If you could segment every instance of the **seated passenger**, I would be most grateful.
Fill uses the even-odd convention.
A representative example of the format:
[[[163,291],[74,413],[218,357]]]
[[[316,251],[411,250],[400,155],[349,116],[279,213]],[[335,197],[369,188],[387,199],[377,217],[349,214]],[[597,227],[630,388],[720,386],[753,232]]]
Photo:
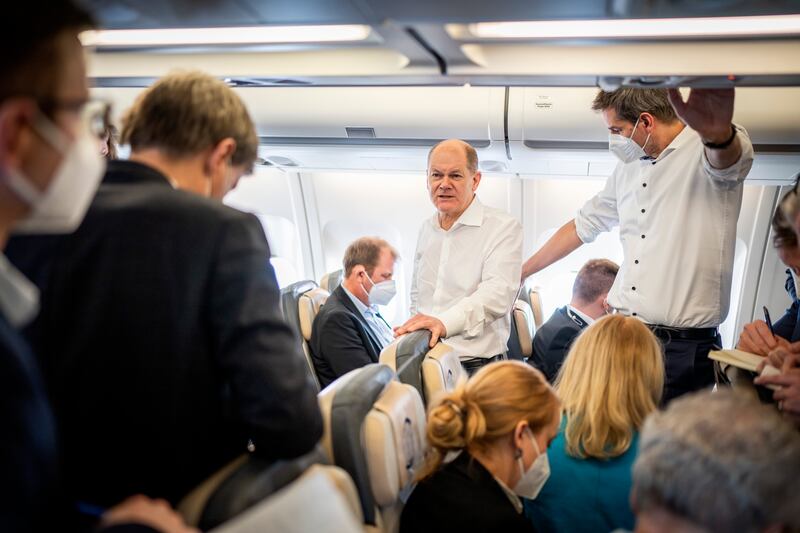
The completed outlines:
[[[258,453],[271,460],[305,454],[317,444],[323,430],[316,397],[296,341],[279,308],[279,289],[269,261],[269,247],[258,219],[207,197],[220,198],[254,162],[258,140],[244,104],[225,83],[200,73],[181,73],[165,77],[140,96],[124,121],[123,140],[133,148],[129,161],[112,161],[83,223],[74,234],[57,238],[17,237],[9,248],[9,257],[25,272],[36,271],[38,258],[48,253],[54,256],[50,270],[37,270],[42,289],[41,313],[28,334],[39,356],[61,434],[66,481],[74,499],[101,507],[138,492],[175,502],[212,473],[245,452],[251,438]]]
[[[702,392],[675,401],[663,412],[655,412],[647,419],[641,434],[638,457],[634,466],[631,499],[637,518],[637,531],[655,533],[682,531],[699,533],[800,531],[800,493],[797,489],[797,481],[800,477],[800,435],[771,409],[758,403],[753,397],[729,389],[716,392]]]
[[[523,507],[519,497],[536,498],[549,475],[547,448],[557,432],[560,421],[560,402],[540,372],[521,362],[505,361],[485,366],[455,391],[444,396],[429,410],[426,434],[430,448],[418,484],[403,510],[400,525],[401,533],[456,531],[462,533],[495,531],[510,532],[534,531],[534,526],[522,515]],[[448,462],[448,456],[456,453],[456,457]]]
[[[772,351],[780,347],[787,349],[791,343],[800,341],[800,321],[798,321],[798,312],[800,308],[795,281],[795,277],[800,273],[800,249],[797,236],[785,212],[785,208],[791,209],[796,203],[800,204],[797,199],[797,194],[794,190],[788,192],[783,198],[772,219],[773,244],[781,261],[787,266],[785,287],[792,300],[792,305],[785,312],[782,317],[773,324],[774,335],[764,320],[757,320],[745,325],[737,344],[738,349],[763,356],[767,356]],[[800,354],[800,343],[790,351]],[[777,362],[775,366],[780,369],[781,363]]]
[[[607,532],[619,528],[633,528],[634,520],[628,498],[631,486],[631,467],[636,456],[638,433],[647,415],[657,409],[662,394],[664,379],[664,365],[660,344],[651,331],[637,318],[614,315],[599,320],[579,336],[572,348],[557,379],[556,389],[563,403],[564,416],[559,433],[548,452],[552,474],[537,499],[526,502],[526,511],[539,532]]]
[[[79,32],[93,26],[88,14],[68,1],[14,2],[5,6],[0,32],[4,50],[13,50],[0,60],[0,228],[0,249],[5,247],[9,235],[15,227],[41,228],[46,224],[50,231],[71,232],[80,224],[103,173],[103,163],[96,151],[97,138],[91,130],[87,103],[89,96]],[[58,479],[58,442],[55,425],[36,359],[16,330],[34,317],[38,309],[38,290],[0,254],[0,429],[0,532],[17,533],[82,530],[72,502],[65,501]],[[166,533],[190,532],[180,517],[165,504],[140,495],[129,499],[102,514],[100,528],[87,524],[94,532],[159,531]]]
[[[341,285],[334,290],[314,320],[310,342],[312,356],[321,386],[325,387],[337,378],[352,370],[378,361],[381,351],[394,340],[392,329],[379,313],[377,306],[388,304],[396,293],[393,271],[398,255],[394,248],[385,240],[375,237],[362,237],[348,246],[343,260],[344,278]]]
[[[484,206],[475,194],[481,180],[477,154],[473,147],[461,140],[445,140],[434,146],[428,156],[428,191],[438,214],[423,223],[419,234],[415,256],[411,292],[411,318],[395,331],[397,335],[421,329],[431,330],[431,348],[443,337],[461,356],[464,367],[471,373],[487,363],[505,358],[510,329],[510,312],[518,291],[522,252],[522,228],[518,221],[501,210]]]
[[[553,382],[574,340],[584,328],[609,312],[607,297],[620,266],[610,260],[602,259],[595,259],[587,262],[580,270],[575,279],[570,304],[559,309],[538,329],[533,340],[533,356],[527,361],[542,372],[549,382]]]

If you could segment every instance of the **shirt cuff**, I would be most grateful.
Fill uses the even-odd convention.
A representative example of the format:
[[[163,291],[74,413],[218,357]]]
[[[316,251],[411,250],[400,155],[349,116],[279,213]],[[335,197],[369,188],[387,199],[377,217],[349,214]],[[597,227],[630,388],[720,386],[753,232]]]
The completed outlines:
[[[586,244],[594,241],[599,233],[589,222],[587,222],[580,211],[575,218],[575,224],[577,236],[578,236],[582,243]]]
[[[743,181],[746,177],[752,165],[753,157],[753,148],[746,131],[735,125],[741,148],[740,158],[735,163],[728,167],[723,169],[716,168],[711,165],[708,159],[705,149],[703,149],[702,160],[703,167],[707,174],[715,181]]]
[[[445,327],[446,331],[446,337],[451,337],[462,333],[464,329],[466,319],[465,312],[457,305],[438,315],[430,315],[441,321]]]

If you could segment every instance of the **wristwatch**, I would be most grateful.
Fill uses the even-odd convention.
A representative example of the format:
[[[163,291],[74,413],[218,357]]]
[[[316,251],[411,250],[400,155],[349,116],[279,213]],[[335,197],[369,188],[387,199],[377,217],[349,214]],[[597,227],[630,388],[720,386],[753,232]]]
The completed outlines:
[[[733,142],[736,136],[737,132],[737,128],[733,125],[731,125],[731,134],[729,138],[725,141],[721,143],[715,143],[706,141],[702,141],[702,143],[705,147],[713,149],[724,149],[729,147]]]

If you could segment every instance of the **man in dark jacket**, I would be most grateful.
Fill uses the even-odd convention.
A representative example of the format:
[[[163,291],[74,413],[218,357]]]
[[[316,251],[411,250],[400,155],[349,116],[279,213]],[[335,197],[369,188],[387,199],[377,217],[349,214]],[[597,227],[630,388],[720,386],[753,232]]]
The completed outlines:
[[[141,492],[175,502],[215,471],[243,453],[251,439],[258,453],[269,459],[294,457],[312,450],[322,434],[321,415],[296,339],[280,314],[278,285],[269,262],[269,247],[258,218],[227,207],[208,196],[220,198],[255,161],[257,146],[256,131],[239,97],[222,82],[200,73],[183,73],[165,77],[141,96],[125,119],[121,139],[132,147],[131,161],[112,161],[82,226],[74,234],[61,238],[19,238],[9,246],[9,257],[38,284],[42,292],[40,317],[27,332],[41,360],[63,442],[66,478],[77,500],[103,506],[131,493]],[[36,266],[46,256],[48,269]]]
[[[579,271],[574,282],[572,299],[569,305],[556,310],[550,318],[537,330],[533,342],[533,354],[529,362],[544,373],[549,382],[553,382],[574,340],[585,327],[608,312],[607,295],[613,284],[619,268],[616,263],[605,259],[595,259],[587,262]]]
[[[325,387],[337,378],[349,371],[378,361],[380,353],[394,338],[392,329],[378,312],[377,305],[387,305],[396,292],[393,276],[394,267],[398,254],[387,241],[374,237],[364,237],[353,242],[346,250],[344,260],[344,279],[341,285],[335,289],[322,308],[314,321],[310,345],[315,367],[321,386]]]

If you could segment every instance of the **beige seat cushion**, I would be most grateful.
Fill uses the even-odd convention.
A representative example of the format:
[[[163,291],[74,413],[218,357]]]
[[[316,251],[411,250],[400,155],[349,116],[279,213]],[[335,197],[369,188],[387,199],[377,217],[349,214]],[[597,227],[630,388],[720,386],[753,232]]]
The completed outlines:
[[[286,533],[301,533],[321,531],[336,533],[359,533],[365,530],[361,518],[356,490],[350,477],[339,468],[331,466],[315,465],[295,481],[272,496],[223,525],[213,530],[214,533],[260,533],[266,531],[278,531]]]
[[[330,295],[328,291],[320,288],[315,288],[302,294],[298,301],[298,310],[301,335],[305,341],[309,341],[311,338],[313,322],[320,309]]]
[[[441,394],[452,391],[468,377],[461,364],[459,355],[446,343],[438,343],[427,355],[422,364],[422,378],[425,397],[429,405],[437,400]]]
[[[532,313],[533,313],[534,325],[535,326],[534,331],[542,326],[543,320],[542,301],[539,287],[534,287],[536,288],[531,289],[529,293]]]
[[[417,472],[421,465],[425,448],[425,413],[420,395],[412,386],[393,381],[386,388],[365,419],[363,429],[363,439],[372,490],[378,508],[390,507],[397,504],[403,492],[410,490]]]
[[[527,358],[532,355],[532,343],[534,327],[534,316],[530,305],[519,298],[515,303],[511,318],[515,321],[519,342],[523,357]]]
[[[188,526],[197,526],[202,518],[202,514],[209,499],[225,480],[245,463],[249,457],[245,453],[212,475],[186,496],[182,500],[177,506],[177,510]]]

